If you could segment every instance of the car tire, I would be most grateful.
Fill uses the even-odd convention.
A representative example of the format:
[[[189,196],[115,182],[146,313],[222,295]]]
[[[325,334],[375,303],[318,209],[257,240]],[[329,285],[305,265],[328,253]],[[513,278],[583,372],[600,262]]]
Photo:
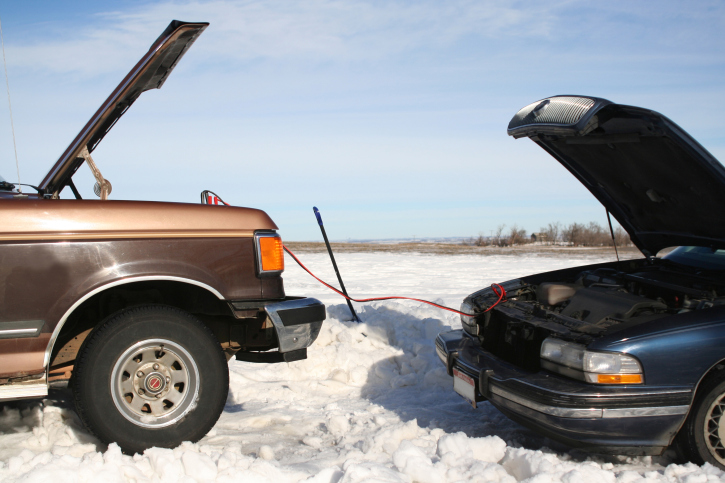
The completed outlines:
[[[190,314],[173,307],[158,305],[148,305],[126,309],[106,319],[90,336],[81,350],[74,369],[73,380],[74,401],[77,413],[86,428],[105,443],[116,442],[126,454],[140,453],[152,446],[174,448],[184,441],[197,442],[214,426],[222,411],[228,394],[229,376],[226,360],[216,337],[202,322]]]
[[[677,437],[676,444],[678,451],[688,460],[700,465],[706,462],[725,470],[725,371],[721,370],[706,378],[698,390],[691,410],[686,421]]]

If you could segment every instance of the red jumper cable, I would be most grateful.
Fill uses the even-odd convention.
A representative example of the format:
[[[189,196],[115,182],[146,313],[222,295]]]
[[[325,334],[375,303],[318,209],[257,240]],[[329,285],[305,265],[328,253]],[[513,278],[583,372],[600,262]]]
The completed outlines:
[[[341,291],[322,280],[312,273],[287,247],[283,245],[284,250],[292,257],[299,266],[319,282],[346,299],[359,303],[363,302],[380,301],[396,299],[412,300],[423,303],[464,316],[473,317],[481,313],[485,313],[491,310],[500,303],[506,301],[506,292],[503,286],[497,283],[493,283],[491,287],[493,291],[498,297],[497,301],[485,310],[477,314],[470,314],[429,301],[415,298],[400,296],[374,297],[376,298],[356,299],[348,296]]]

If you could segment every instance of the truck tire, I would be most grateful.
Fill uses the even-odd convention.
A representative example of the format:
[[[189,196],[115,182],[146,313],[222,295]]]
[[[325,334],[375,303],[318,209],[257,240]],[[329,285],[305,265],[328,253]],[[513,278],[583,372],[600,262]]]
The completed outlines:
[[[706,462],[725,470],[725,371],[719,371],[704,381],[698,391],[688,418],[678,434],[676,443],[681,454],[688,460],[700,465]]]
[[[126,309],[106,319],[88,338],[77,359],[73,376],[73,390],[76,410],[85,427],[106,444],[116,442],[126,454],[140,453],[152,446],[174,448],[184,441],[198,442],[213,426],[222,412],[228,393],[229,377],[227,363],[219,343],[211,331],[194,316],[176,308],[162,305],[148,305]]]

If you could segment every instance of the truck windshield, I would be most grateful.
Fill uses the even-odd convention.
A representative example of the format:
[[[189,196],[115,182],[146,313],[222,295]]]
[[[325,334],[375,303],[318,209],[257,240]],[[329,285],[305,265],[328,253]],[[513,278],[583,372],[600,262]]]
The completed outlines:
[[[665,256],[663,258],[674,262],[699,268],[710,270],[725,270],[725,250],[714,250],[707,247],[683,246],[677,248]]]

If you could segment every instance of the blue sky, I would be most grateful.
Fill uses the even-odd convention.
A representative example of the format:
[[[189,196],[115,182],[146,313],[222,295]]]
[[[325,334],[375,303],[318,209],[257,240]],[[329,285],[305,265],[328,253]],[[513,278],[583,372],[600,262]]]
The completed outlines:
[[[86,121],[172,19],[212,23],[175,70],[161,90],[145,92],[94,152],[94,160],[113,185],[111,198],[198,202],[200,190],[211,189],[234,205],[262,208],[272,216],[286,240],[320,239],[311,206],[320,207],[331,239],[469,236],[488,234],[502,223],[535,231],[552,221],[606,223],[604,210],[572,176],[528,139],[512,140],[504,130],[516,110],[538,99],[557,94],[585,94],[660,111],[682,126],[721,161],[725,158],[722,116],[725,106],[725,2],[448,1],[233,1],[153,2],[133,0],[115,1],[0,1],[22,183],[38,183]],[[10,181],[17,179],[5,93],[0,101],[0,174]],[[91,172],[84,166],[76,176],[83,196],[93,197]]]

